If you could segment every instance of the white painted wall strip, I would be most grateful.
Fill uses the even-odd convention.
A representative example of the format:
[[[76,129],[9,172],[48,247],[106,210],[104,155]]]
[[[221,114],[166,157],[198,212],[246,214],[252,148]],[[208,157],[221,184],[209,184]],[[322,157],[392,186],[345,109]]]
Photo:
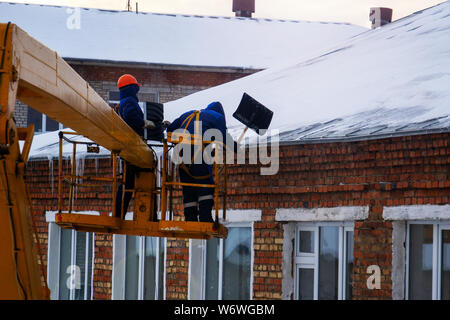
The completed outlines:
[[[367,219],[369,212],[369,206],[345,206],[343,207],[317,208],[285,208],[277,209],[275,220],[279,221],[345,221],[362,220]]]
[[[223,212],[221,209],[219,212],[219,220],[220,222],[225,224],[229,223],[244,222],[249,222],[260,221],[262,216],[262,211],[257,209],[253,210],[254,209],[250,209],[248,210],[227,210],[226,213],[226,219],[224,222],[223,217]],[[213,215],[215,215],[215,211],[213,211]]]
[[[47,211],[45,214],[46,218],[46,222],[50,223],[51,222],[55,222],[55,215],[59,212],[57,211]],[[73,211],[70,213],[74,214],[78,214],[95,215],[100,215],[100,212],[96,211]]]
[[[406,206],[384,207],[383,212],[383,219],[388,220],[450,220],[450,205],[414,205]]]

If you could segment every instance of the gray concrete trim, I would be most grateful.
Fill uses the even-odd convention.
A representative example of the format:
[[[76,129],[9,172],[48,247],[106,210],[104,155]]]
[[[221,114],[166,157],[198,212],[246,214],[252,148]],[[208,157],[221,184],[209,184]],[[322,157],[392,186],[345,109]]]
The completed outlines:
[[[444,205],[412,205],[406,206],[384,207],[383,212],[383,219],[388,220],[450,220],[450,204]]]
[[[405,300],[405,290],[406,268],[406,221],[393,221],[393,231],[392,238],[393,236],[392,255],[392,300]]]
[[[222,223],[229,224],[227,223],[246,222],[251,222],[260,221],[262,216],[262,211],[260,210],[254,209],[249,209],[247,210],[226,210],[226,220],[223,220],[223,211],[219,209],[219,222]],[[215,215],[215,211],[213,210],[212,214]]]
[[[47,224],[48,223],[52,222],[56,222],[55,217],[56,214],[60,212],[56,211],[46,211],[45,215]],[[100,212],[96,211],[72,211],[71,214],[76,214],[93,215],[100,215]]]
[[[295,236],[296,224],[294,223],[288,223],[283,225],[283,240],[282,263],[282,272],[283,276],[282,281],[282,300],[292,300],[294,293],[294,288],[293,265],[294,241]]]
[[[299,208],[277,209],[275,220],[279,221],[345,221],[364,220],[368,218],[369,212],[369,206],[345,206],[343,207],[317,208]]]

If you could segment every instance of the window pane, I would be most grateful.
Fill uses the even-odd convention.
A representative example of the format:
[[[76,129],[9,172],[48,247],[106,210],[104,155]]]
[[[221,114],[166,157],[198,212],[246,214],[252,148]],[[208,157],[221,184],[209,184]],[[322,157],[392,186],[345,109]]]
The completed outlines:
[[[56,121],[47,116],[46,117],[46,130],[47,132],[51,131],[55,131],[59,130],[59,123]]]
[[[346,255],[347,253],[346,261],[346,265],[345,286],[345,299],[348,300],[352,300],[352,286],[353,264],[353,231],[347,231],[346,234]]]
[[[192,300],[202,300],[203,276],[202,268],[203,262],[203,250],[204,242],[205,241],[201,240],[191,239],[191,258],[190,262],[191,266],[190,281],[190,288],[189,286],[190,298]]]
[[[145,250],[144,283],[144,300],[155,300],[156,288],[156,276],[155,271],[156,273],[157,253],[157,238],[151,237],[145,237]]]
[[[206,280],[205,287],[205,298],[211,300],[218,300],[218,294],[219,260],[219,239],[215,238],[210,238],[212,239],[206,241],[206,273],[205,282]]]
[[[138,282],[139,274],[138,276],[139,268],[139,238],[136,236],[126,236],[126,255],[125,278],[125,300],[138,300]]]
[[[318,296],[319,300],[333,300],[338,299],[338,273],[339,245],[339,227],[319,227],[319,287]]]
[[[89,241],[88,248],[87,246],[88,254],[88,259],[87,266],[88,270],[87,283],[87,296],[86,294],[87,300],[91,300],[92,298],[92,276],[93,256],[94,235],[94,233],[89,233],[88,237]]]
[[[120,91],[110,91],[109,94],[109,100],[116,101],[120,101]]]
[[[227,239],[223,240],[224,245],[223,254],[223,267],[222,290],[222,299],[250,299],[251,248],[251,228],[230,228]]]
[[[165,268],[164,261],[165,243],[164,238],[159,238],[160,243],[159,250],[159,270],[158,291],[158,299],[160,300],[164,299],[164,278]]]
[[[28,107],[27,120],[28,125],[33,124],[34,124],[35,130],[35,132],[42,132],[42,113],[41,113],[34,109],[30,107]]]
[[[76,260],[77,270],[79,270],[79,275],[78,273],[79,279],[76,280],[80,285],[75,287],[75,300],[84,300],[85,284],[85,279],[86,271],[85,273],[86,259],[86,232],[77,232],[76,237]]]
[[[301,300],[313,300],[314,296],[314,269],[310,269],[300,268],[298,270],[298,282],[299,294],[298,299]]]
[[[60,259],[60,264],[59,287],[59,300],[70,300],[70,290],[68,285],[68,281],[71,274],[71,270],[70,267],[71,263],[72,241],[72,230],[66,229],[61,228]],[[66,272],[69,271],[69,273]]]
[[[442,264],[441,287],[441,300],[450,300],[450,230],[442,230]]]
[[[409,299],[417,299],[421,300],[432,299],[432,262],[433,240],[433,225],[427,225],[411,224],[410,227],[409,268]]]
[[[301,253],[314,253],[314,231],[300,231],[299,234],[299,248]]]

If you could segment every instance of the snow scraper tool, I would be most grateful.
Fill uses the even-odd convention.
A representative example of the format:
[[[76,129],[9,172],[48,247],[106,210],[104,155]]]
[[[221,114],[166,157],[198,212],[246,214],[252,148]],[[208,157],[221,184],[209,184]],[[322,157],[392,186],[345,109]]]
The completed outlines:
[[[264,134],[265,130],[269,127],[273,116],[273,112],[257,101],[245,92],[237,109],[232,116],[245,125],[246,127],[239,138],[237,143],[239,143],[248,129],[250,128],[260,135]]]

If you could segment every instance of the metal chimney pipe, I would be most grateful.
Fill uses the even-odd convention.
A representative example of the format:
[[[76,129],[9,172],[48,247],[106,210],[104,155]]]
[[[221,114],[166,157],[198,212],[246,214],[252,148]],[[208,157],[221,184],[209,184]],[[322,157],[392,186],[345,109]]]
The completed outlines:
[[[255,0],[233,0],[233,6],[232,11],[235,12],[235,16],[238,17],[252,17],[252,13],[256,12],[255,11]]]
[[[372,23],[371,28],[374,29],[389,23],[392,21],[392,14],[393,10],[391,8],[377,7],[373,7],[375,8],[370,8],[369,19]]]

